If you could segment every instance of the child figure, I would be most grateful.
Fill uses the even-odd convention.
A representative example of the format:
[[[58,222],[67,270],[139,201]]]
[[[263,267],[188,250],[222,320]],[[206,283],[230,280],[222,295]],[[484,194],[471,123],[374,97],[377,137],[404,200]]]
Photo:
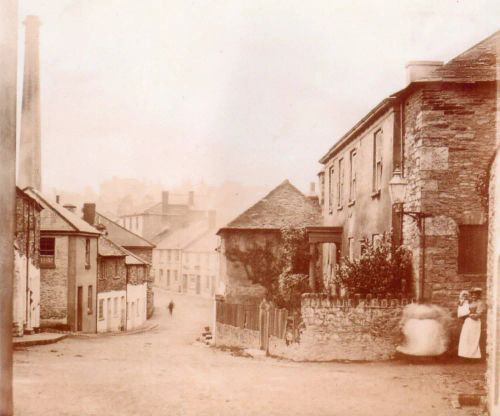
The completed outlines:
[[[470,314],[469,301],[469,293],[467,290],[463,290],[460,292],[457,310],[457,316],[461,321],[462,325],[466,317]]]

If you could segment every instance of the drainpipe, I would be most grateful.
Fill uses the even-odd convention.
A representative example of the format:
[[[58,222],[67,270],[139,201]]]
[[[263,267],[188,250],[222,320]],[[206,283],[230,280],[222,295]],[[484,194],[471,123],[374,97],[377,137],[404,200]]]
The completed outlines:
[[[13,415],[12,364],[13,353],[12,348],[13,284],[14,266],[15,199],[16,195],[16,117],[17,95],[17,44],[18,10],[17,0],[0,0],[0,55],[2,59],[2,68],[0,72],[0,146],[1,150],[0,155],[0,186],[3,191],[0,201],[0,218],[2,218],[2,231],[0,235],[0,276],[5,277],[0,286],[0,414],[8,416]]]

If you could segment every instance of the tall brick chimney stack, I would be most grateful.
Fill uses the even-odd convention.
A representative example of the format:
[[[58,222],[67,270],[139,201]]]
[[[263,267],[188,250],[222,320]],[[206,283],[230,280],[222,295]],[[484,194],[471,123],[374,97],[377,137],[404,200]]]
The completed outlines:
[[[39,30],[40,22],[37,16],[27,16],[24,22],[25,26],[25,55],[21,120],[20,137],[20,154],[18,182],[21,188],[29,186],[39,190],[42,188],[41,179],[41,136],[40,113],[40,92],[39,69]]]

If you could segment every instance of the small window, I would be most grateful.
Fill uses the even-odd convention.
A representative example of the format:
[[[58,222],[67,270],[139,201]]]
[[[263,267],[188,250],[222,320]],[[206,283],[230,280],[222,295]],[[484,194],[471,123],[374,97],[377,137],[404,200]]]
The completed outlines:
[[[167,250],[167,256],[168,262],[171,262],[172,252],[172,250]]]
[[[88,313],[89,315],[93,314],[93,287],[94,286],[90,285],[88,287],[88,308],[87,306]]]
[[[139,227],[139,217],[137,217],[139,216],[135,217],[135,226],[137,230]]]
[[[137,299],[136,306],[137,304],[136,312],[136,316],[139,316],[140,306],[140,299]]]
[[[118,312],[118,299],[116,296],[114,299],[113,310],[114,317],[115,316],[117,316]]]
[[[378,130],[374,135],[373,146],[373,192],[377,193],[381,190],[382,174],[382,154],[383,134],[382,130]]]
[[[55,237],[41,237],[40,240],[40,267],[45,268],[50,268],[55,267]]]
[[[380,234],[372,234],[372,245],[374,249],[379,248],[381,244],[382,238]]]
[[[178,261],[179,259],[179,250],[175,250],[175,260]]]
[[[103,320],[104,318],[104,299],[100,299],[99,302],[98,318],[99,320]]]
[[[338,177],[337,188],[337,205],[339,209],[343,206],[344,184],[344,160],[342,157],[339,161]]]
[[[174,270],[174,278],[176,282],[178,279],[178,271],[176,270]]]
[[[354,259],[354,239],[355,238],[352,237],[348,238],[348,257],[350,261],[353,261]]]
[[[357,155],[356,150],[352,150],[350,154],[350,173],[349,194],[349,202],[354,202],[356,199],[356,180],[357,182],[356,173],[357,175],[356,157]]]
[[[332,166],[329,171],[329,181],[328,179],[329,185],[329,190],[328,194],[329,202],[329,211],[331,214],[333,210],[334,190],[334,186],[333,188],[334,180],[334,167]]]
[[[88,237],[85,241],[85,265],[86,269],[90,269],[90,240]]]
[[[486,273],[487,259],[487,225],[459,225],[458,264],[458,273],[469,274],[481,274]]]
[[[167,273],[167,286],[170,286],[170,271],[168,268]]]

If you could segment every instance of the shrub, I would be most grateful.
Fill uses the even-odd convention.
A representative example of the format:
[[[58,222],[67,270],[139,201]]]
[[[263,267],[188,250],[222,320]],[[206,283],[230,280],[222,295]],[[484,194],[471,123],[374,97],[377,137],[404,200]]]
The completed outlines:
[[[390,240],[390,236],[385,235],[383,239],[377,244],[373,244],[365,238],[363,244],[365,249],[359,259],[351,260],[347,258],[343,259],[342,263],[338,268],[334,281],[338,287],[346,289],[350,293],[357,293],[364,294],[407,293],[411,286],[412,274],[412,263],[411,252],[403,246],[393,249]]]

